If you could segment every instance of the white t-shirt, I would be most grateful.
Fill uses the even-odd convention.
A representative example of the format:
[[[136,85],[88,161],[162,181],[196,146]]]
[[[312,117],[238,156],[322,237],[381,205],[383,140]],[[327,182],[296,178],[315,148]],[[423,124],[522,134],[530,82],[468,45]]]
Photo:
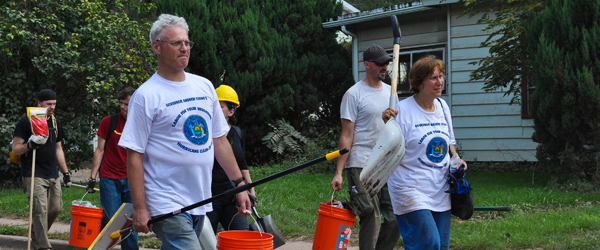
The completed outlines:
[[[354,134],[354,138],[350,152],[344,168],[363,168],[372,150],[375,145],[379,135],[385,124],[382,119],[382,112],[388,108],[391,90],[390,85],[383,83],[381,88],[377,89],[371,87],[361,80],[347,90],[343,97],[340,110],[341,118],[355,123]]]
[[[442,212],[450,209],[450,195],[444,192],[450,188],[446,181],[449,170],[450,155],[448,154],[449,146],[455,144],[449,107],[443,99],[434,99],[435,110],[431,112],[426,111],[416,103],[414,97],[409,97],[397,104],[396,108],[399,112],[396,119],[404,134],[406,145],[405,157],[387,182],[392,202],[394,213],[400,215],[419,210],[425,209],[437,212]],[[443,109],[440,105],[439,100],[443,103]]]
[[[208,79],[192,74],[186,73],[184,82],[175,82],[164,79],[156,73],[137,89],[130,99],[128,119],[119,142],[119,146],[143,153],[144,182],[147,208],[150,216],[156,216],[172,212],[211,197],[212,170],[214,159],[213,139],[225,135],[229,128],[220,107],[214,87]],[[187,211],[194,215],[203,215],[207,212],[212,211],[212,203]]]

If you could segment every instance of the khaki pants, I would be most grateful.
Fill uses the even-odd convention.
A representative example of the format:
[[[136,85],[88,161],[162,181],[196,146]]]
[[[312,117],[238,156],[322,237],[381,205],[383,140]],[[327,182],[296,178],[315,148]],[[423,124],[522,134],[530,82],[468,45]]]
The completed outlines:
[[[392,250],[398,242],[400,237],[400,233],[392,205],[387,184],[385,184],[376,197],[377,203],[371,203],[368,199],[361,184],[360,179],[361,168],[347,168],[347,179],[351,202],[356,205],[355,206],[360,219],[359,242],[359,246],[360,250]],[[357,193],[352,192],[352,186],[355,186]],[[383,222],[380,220],[383,216]]]
[[[47,179],[43,178],[35,177],[34,180],[33,205],[32,214],[32,241],[34,248],[51,248],[47,233],[49,229],[54,221],[62,211],[62,194],[61,190],[60,179],[56,178]],[[25,192],[29,201],[31,194],[31,177],[22,177]]]

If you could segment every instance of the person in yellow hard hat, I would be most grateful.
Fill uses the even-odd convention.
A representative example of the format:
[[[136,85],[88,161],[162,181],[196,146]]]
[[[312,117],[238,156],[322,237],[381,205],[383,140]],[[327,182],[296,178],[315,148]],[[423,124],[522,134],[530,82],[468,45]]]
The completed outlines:
[[[234,89],[227,85],[220,85],[216,90],[220,105],[231,131],[227,132],[227,138],[231,144],[232,149],[238,165],[247,184],[252,182],[246,161],[245,154],[245,140],[242,131],[239,127],[230,124],[236,122],[235,114],[240,105],[238,95]],[[249,230],[248,220],[246,215],[239,214],[234,199],[228,197],[212,203],[213,211],[207,214],[215,233],[220,222],[224,230]],[[216,160],[215,161],[212,174],[212,184],[211,188],[213,196],[224,192],[237,186],[232,184],[227,177],[226,173]],[[254,188],[249,190],[252,195],[255,195]]]

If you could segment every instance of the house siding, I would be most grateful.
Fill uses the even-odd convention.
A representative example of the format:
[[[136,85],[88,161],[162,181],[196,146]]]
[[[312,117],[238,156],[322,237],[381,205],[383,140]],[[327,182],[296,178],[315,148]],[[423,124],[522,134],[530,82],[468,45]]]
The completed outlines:
[[[461,155],[465,160],[492,161],[536,161],[535,152],[537,144],[532,141],[533,127],[533,121],[521,119],[521,107],[517,104],[509,105],[512,96],[505,96],[503,90],[499,90],[488,92],[483,91],[484,81],[470,81],[470,73],[479,66],[469,64],[470,62],[477,61],[489,55],[489,48],[480,48],[479,46],[490,34],[482,30],[488,25],[476,24],[482,14],[470,18],[466,15],[462,15],[464,8],[461,4],[451,4],[450,9],[450,17],[451,77],[451,84],[449,88],[451,92],[451,106],[455,135]]]
[[[462,158],[469,161],[537,161],[535,156],[537,144],[532,141],[533,127],[533,119],[521,119],[521,106],[517,104],[509,105],[512,96],[505,96],[503,89],[487,92],[483,90],[484,80],[470,81],[470,73],[479,67],[470,63],[489,56],[489,48],[479,48],[480,44],[487,39],[489,33],[483,30],[487,25],[476,23],[483,14],[477,14],[469,19],[469,15],[462,15],[465,7],[458,3],[439,5],[439,1],[422,0],[424,8],[433,7],[423,11],[406,13],[397,15],[402,33],[401,52],[426,47],[445,46],[447,55],[445,59],[448,64],[448,79],[445,94],[441,97],[450,105],[457,146]],[[351,31],[357,35],[358,47],[358,63],[359,79],[365,78],[365,68],[363,63],[362,52],[372,44],[378,44],[391,53],[393,46],[393,37],[389,15],[367,21],[347,24]]]

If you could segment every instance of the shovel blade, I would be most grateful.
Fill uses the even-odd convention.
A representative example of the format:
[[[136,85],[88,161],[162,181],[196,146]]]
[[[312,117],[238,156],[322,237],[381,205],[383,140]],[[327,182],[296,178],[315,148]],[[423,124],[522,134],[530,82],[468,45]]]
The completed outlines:
[[[259,220],[263,226],[264,230],[268,233],[272,234],[274,236],[273,241],[274,245],[274,249],[285,244],[285,239],[282,234],[277,227],[273,219],[270,214],[266,216],[263,216],[265,217],[259,219]]]
[[[202,250],[216,250],[217,248],[217,239],[216,239],[214,231],[213,232],[212,226],[208,217],[205,217],[203,227],[199,236],[200,245]]]
[[[403,159],[405,151],[405,140],[401,128],[395,120],[390,119],[385,125],[360,175],[360,180],[364,188],[366,194],[369,199],[372,200],[385,184]]]

